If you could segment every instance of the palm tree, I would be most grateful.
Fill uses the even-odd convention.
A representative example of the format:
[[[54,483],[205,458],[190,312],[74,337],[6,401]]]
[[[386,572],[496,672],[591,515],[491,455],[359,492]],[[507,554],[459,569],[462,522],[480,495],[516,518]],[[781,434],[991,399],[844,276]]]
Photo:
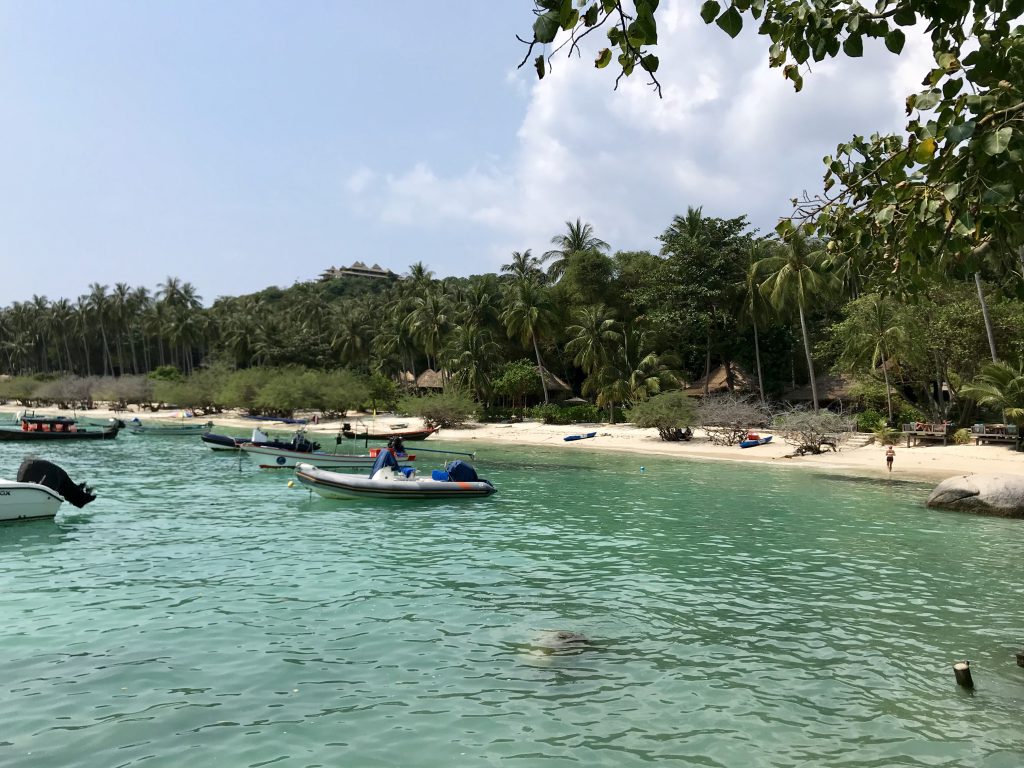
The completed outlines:
[[[108,324],[111,307],[110,298],[107,294],[107,286],[92,282],[89,287],[90,292],[87,297],[87,301],[100,330],[103,355],[102,370],[104,375],[113,375],[113,367],[106,329]]]
[[[481,402],[487,402],[491,391],[490,373],[495,367],[499,357],[500,350],[489,331],[474,324],[469,324],[455,329],[446,347],[446,356],[452,369],[452,381],[471,390]]]
[[[756,369],[760,399],[763,404],[766,400],[764,386],[760,349],[758,320],[766,320],[766,304],[758,288],[762,281],[762,276],[755,266],[771,255],[773,250],[778,245],[766,239],[753,242],[749,252],[749,265],[745,273],[743,285],[739,286],[739,294],[741,299],[738,320],[750,322],[753,331]]]
[[[1005,362],[997,361],[985,365],[977,378],[971,383],[961,387],[960,394],[974,400],[981,405],[1001,410],[1005,418],[1019,424],[1024,423],[1024,368],[1019,366],[1015,369]]]
[[[611,349],[623,339],[618,322],[605,306],[599,305],[591,307],[584,307],[576,312],[576,324],[570,326],[565,330],[571,338],[565,345],[565,351],[572,356],[573,363],[589,374],[599,369],[607,363],[611,354]]]
[[[436,290],[429,290],[424,294],[413,299],[411,312],[407,318],[408,330],[420,344],[428,359],[428,366],[437,367],[436,357],[442,346],[442,340],[450,323],[447,303],[442,293]]]
[[[542,259],[531,255],[531,249],[521,252],[513,250],[511,263],[501,266],[501,272],[512,275],[513,279],[518,280],[526,279],[530,278],[540,280],[544,274],[540,267]]]
[[[848,308],[848,320],[844,324],[846,344],[840,361],[853,365],[869,363],[872,370],[881,367],[885,381],[889,424],[893,424],[893,413],[889,367],[899,350],[906,342],[907,334],[900,322],[898,303],[893,299],[875,294],[868,294],[853,302]]]
[[[546,332],[553,322],[554,312],[546,288],[532,280],[526,279],[507,284],[504,294],[504,308],[501,314],[501,319],[506,328],[509,338],[516,338],[523,344],[531,343],[534,350],[545,403],[549,403],[549,397],[544,375],[544,369],[539,347],[538,336]]]
[[[780,314],[795,304],[799,317],[812,393],[813,406],[816,412],[819,408],[817,386],[806,319],[806,310],[810,308],[813,300],[822,298],[831,290],[832,276],[827,270],[824,251],[813,246],[812,242],[799,232],[795,232],[786,243],[780,254],[767,257],[755,264],[755,270],[767,276],[760,288],[762,294]]]
[[[596,237],[592,226],[588,223],[584,223],[578,218],[575,223],[566,221],[567,233],[552,237],[551,242],[557,248],[547,251],[543,256],[540,262],[552,261],[548,267],[548,275],[552,282],[557,282],[565,272],[576,255],[590,251],[605,252],[611,247],[604,241]]]

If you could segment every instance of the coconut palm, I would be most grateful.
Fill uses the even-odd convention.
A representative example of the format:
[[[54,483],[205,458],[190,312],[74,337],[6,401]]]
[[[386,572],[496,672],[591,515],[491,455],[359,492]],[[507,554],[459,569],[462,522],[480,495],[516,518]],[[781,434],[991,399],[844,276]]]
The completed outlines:
[[[515,338],[524,344],[532,344],[534,350],[545,403],[550,402],[544,375],[543,363],[541,358],[538,338],[547,332],[554,322],[554,311],[550,297],[545,287],[530,279],[525,279],[506,284],[504,292],[503,301],[504,307],[500,317],[505,326],[509,338]]]
[[[592,226],[588,223],[584,223],[578,218],[575,223],[566,221],[567,233],[553,236],[550,242],[557,247],[548,251],[542,256],[541,263],[551,261],[548,267],[547,273],[552,282],[557,282],[577,255],[588,251],[605,252],[611,247],[604,241],[596,237]]]
[[[511,263],[501,266],[501,272],[511,275],[514,280],[518,280],[530,278],[538,280],[542,279],[544,274],[540,267],[542,259],[532,256],[530,248],[522,252],[513,251]]]
[[[996,361],[985,365],[977,378],[971,383],[961,387],[960,394],[974,400],[981,405],[1002,411],[1006,419],[1014,422],[1019,425],[1024,424],[1024,369],[1019,364],[1016,369],[1001,361]]]
[[[565,329],[570,338],[565,347],[565,351],[572,356],[573,363],[589,374],[599,369],[607,363],[611,354],[611,349],[621,342],[622,336],[618,322],[610,311],[602,305],[580,308],[575,315],[576,323]]]
[[[795,306],[798,313],[811,387],[813,406],[816,412],[819,408],[817,386],[811,351],[811,347],[805,312],[812,307],[814,301],[823,299],[832,290],[833,278],[828,269],[824,251],[799,232],[794,232],[777,255],[769,256],[755,264],[755,269],[766,276],[760,287],[762,294],[779,313],[785,313]]]
[[[874,294],[868,294],[851,303],[847,309],[847,321],[843,323],[845,346],[839,361],[851,365],[869,364],[872,371],[881,366],[885,383],[889,424],[893,423],[893,411],[889,368],[907,339],[907,332],[901,321],[898,304],[895,299]]]
[[[749,264],[744,276],[744,283],[738,287],[739,309],[737,316],[740,323],[749,322],[753,332],[754,342],[756,371],[760,399],[763,404],[766,400],[764,388],[759,336],[759,320],[763,323],[767,322],[768,307],[758,287],[764,279],[755,266],[772,254],[777,244],[763,238],[752,243],[749,252]]]
[[[455,329],[445,348],[446,359],[451,370],[453,382],[472,391],[480,401],[487,401],[491,392],[490,373],[495,369],[501,351],[489,331],[474,324],[469,324]]]

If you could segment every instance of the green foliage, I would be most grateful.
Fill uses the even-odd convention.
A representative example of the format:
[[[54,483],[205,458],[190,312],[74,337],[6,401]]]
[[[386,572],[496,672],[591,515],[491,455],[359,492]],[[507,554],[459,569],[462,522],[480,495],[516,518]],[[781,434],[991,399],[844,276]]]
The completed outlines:
[[[579,405],[566,407],[554,403],[537,405],[528,410],[529,417],[540,421],[546,424],[566,425],[577,423],[594,423],[601,420],[601,411],[596,405]]]
[[[368,386],[370,402],[373,410],[391,410],[396,406],[399,397],[397,384],[391,379],[379,373],[375,373],[371,377]]]
[[[974,400],[980,405],[1002,412],[1007,419],[1019,425],[1024,425],[1024,366],[1020,365],[1014,367],[1004,362],[993,362],[984,366],[980,375],[970,384],[961,388],[961,394]]]
[[[398,410],[423,419],[429,427],[457,428],[465,425],[475,411],[477,406],[469,396],[459,391],[452,391],[442,393],[420,396],[405,396],[399,401]]]
[[[969,444],[973,438],[969,429],[965,428],[960,428],[954,433],[953,438],[954,444],[959,445],[965,445]]]
[[[158,367],[149,373],[149,377],[155,381],[178,382],[184,381],[184,375],[177,367],[168,365]]]
[[[492,388],[495,394],[508,397],[512,400],[513,404],[522,404],[527,395],[541,395],[541,389],[540,380],[537,374],[535,364],[526,358],[506,363],[492,382]]]
[[[35,391],[39,385],[39,381],[33,377],[27,376],[16,376],[4,381],[0,381],[0,399],[7,400],[15,400],[23,405],[27,405],[31,404]]]
[[[900,431],[889,426],[884,418],[879,418],[877,422],[872,426],[870,430],[874,435],[876,442],[881,445],[894,445],[898,443],[901,435]]]
[[[656,395],[645,401],[634,405],[628,412],[627,416],[636,426],[646,428],[657,428],[663,440],[679,440],[679,432],[693,425],[696,414],[696,404],[693,398],[680,391],[672,391]]]
[[[856,414],[856,425],[859,432],[873,432],[880,422],[885,422],[885,416],[877,410],[870,408]]]

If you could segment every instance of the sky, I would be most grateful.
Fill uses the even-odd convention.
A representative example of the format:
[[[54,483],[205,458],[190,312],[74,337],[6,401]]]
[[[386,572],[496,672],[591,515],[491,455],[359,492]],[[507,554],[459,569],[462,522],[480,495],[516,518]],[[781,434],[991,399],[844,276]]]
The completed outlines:
[[[588,221],[613,250],[657,250],[659,234],[691,205],[711,216],[747,216],[753,228],[767,234],[791,209],[790,198],[821,190],[822,158],[853,135],[901,130],[905,96],[915,91],[930,62],[923,35],[910,34],[902,57],[866,43],[865,58],[816,63],[799,95],[767,61],[767,43],[747,28],[735,41],[699,20],[699,0],[662,0],[659,11],[660,100],[639,74],[614,87],[614,73],[593,68],[594,49],[573,60],[560,55],[540,82],[515,35],[530,36],[532,1],[522,0],[273,1],[137,0],[0,0],[0,307],[39,296],[74,299],[94,284],[157,287],[171,275],[193,284],[207,307],[216,299],[314,279],[325,269],[361,261],[402,273],[421,261],[438,277],[497,272],[515,250],[542,254],[570,220]]]

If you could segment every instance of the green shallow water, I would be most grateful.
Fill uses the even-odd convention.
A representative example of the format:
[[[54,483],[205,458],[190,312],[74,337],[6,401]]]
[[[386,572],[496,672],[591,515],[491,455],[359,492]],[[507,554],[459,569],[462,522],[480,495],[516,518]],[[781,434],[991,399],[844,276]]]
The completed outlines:
[[[100,498],[83,512],[66,506],[56,521],[0,525],[0,765],[81,767],[209,765],[234,766],[636,766],[655,762],[684,766],[1018,766],[1024,763],[1024,673],[1012,656],[1024,640],[1023,529],[1019,522],[931,512],[921,506],[930,486],[850,479],[757,466],[587,453],[579,445],[533,450],[480,446],[475,466],[500,489],[494,498],[445,505],[330,501],[285,486],[290,475],[208,450],[195,439],[124,435],[111,442],[46,447],[41,453],[99,490]],[[583,632],[593,644],[578,654],[544,654],[536,645],[544,629]],[[979,687],[972,696],[955,686],[950,664],[969,657]],[[26,448],[0,443],[0,474],[12,478]]]

